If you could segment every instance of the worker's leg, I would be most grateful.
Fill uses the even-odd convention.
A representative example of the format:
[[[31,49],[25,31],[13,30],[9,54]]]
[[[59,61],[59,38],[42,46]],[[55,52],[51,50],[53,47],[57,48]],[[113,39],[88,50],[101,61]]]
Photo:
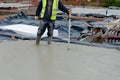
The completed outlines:
[[[47,26],[48,31],[47,36],[48,34],[48,45],[51,44],[53,34],[54,26],[54,22],[50,22],[49,24],[48,22],[48,28]]]
[[[36,41],[36,45],[40,45],[39,44],[41,37],[45,31],[46,27],[45,24],[47,23],[45,22],[41,20],[40,19],[40,24],[38,29]]]

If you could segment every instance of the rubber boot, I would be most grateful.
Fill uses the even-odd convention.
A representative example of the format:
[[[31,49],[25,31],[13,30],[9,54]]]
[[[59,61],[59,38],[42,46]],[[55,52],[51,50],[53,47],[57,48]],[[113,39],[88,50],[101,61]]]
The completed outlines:
[[[37,36],[36,41],[36,45],[39,45],[41,37],[39,36]]]
[[[52,37],[48,37],[48,45],[50,45],[52,40]]]

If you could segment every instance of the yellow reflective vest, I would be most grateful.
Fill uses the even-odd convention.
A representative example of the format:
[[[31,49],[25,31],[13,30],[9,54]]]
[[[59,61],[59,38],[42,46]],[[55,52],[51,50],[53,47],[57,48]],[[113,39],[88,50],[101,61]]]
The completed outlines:
[[[53,0],[52,10],[52,14],[50,19],[52,20],[56,20],[56,17],[58,9],[58,1],[60,0]],[[40,16],[40,18],[44,18],[44,17],[46,6],[47,2],[46,4],[47,0],[42,0],[42,10]]]

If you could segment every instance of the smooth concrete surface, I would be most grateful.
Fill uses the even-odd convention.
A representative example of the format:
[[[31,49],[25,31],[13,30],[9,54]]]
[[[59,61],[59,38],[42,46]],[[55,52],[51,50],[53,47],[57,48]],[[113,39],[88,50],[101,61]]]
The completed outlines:
[[[120,51],[113,49],[100,48],[88,46],[78,45],[71,44],[69,45],[65,43],[52,42],[52,45],[48,46],[47,43],[48,42],[41,41],[40,45],[39,46],[35,46],[35,42],[34,40],[32,41],[17,41],[1,42],[0,45],[0,80],[120,80]],[[67,49],[70,48],[69,50]]]

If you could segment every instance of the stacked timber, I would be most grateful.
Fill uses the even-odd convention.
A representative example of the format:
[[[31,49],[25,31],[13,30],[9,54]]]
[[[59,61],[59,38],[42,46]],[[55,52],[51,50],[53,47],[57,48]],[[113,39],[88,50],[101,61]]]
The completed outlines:
[[[110,43],[115,44],[113,43],[117,44],[115,43],[120,43],[120,25],[116,25],[112,28],[111,28],[107,31],[106,32],[104,37],[106,42],[106,43]]]

